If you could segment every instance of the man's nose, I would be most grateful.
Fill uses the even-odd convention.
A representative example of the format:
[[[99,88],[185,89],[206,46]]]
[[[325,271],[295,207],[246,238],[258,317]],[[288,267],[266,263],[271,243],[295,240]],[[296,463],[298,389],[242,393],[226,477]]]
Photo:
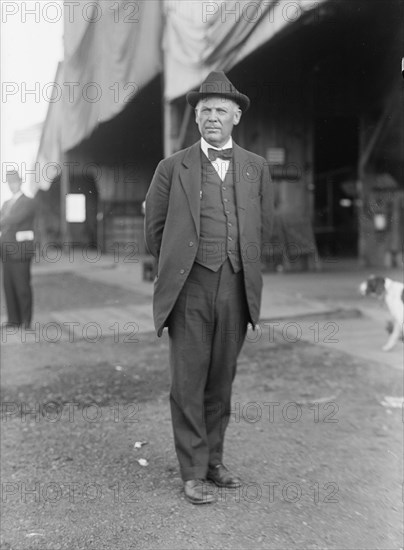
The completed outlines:
[[[217,118],[217,114],[216,110],[212,110],[210,113],[209,118],[209,120],[216,120]]]

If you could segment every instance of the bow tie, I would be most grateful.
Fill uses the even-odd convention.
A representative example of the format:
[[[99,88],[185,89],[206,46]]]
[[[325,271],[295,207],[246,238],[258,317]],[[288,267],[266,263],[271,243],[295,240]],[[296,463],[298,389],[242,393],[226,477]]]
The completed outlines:
[[[219,150],[211,148],[208,148],[208,157],[210,161],[214,161],[218,158],[225,160],[230,160],[232,157],[232,148],[225,149]]]

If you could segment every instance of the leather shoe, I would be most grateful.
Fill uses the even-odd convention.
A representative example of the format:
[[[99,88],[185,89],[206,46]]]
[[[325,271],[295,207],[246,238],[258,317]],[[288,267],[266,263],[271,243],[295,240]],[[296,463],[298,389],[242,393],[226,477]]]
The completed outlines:
[[[219,487],[232,488],[236,488],[241,487],[242,483],[240,478],[231,473],[223,464],[219,464],[219,465],[209,468],[207,476],[207,479],[213,482]]]
[[[206,504],[215,502],[217,500],[215,495],[212,492],[211,488],[208,483],[204,480],[200,479],[194,480],[188,480],[184,482],[184,489],[185,497],[190,503],[195,504]]]

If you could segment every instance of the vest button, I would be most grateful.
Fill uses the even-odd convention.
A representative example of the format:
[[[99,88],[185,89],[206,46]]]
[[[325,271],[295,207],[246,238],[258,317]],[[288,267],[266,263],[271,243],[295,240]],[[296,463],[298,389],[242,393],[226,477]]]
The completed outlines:
[[[191,247],[195,244],[191,241],[189,243],[190,248]]]
[[[184,274],[185,272],[184,268],[183,270],[182,268],[180,271],[180,274]]]

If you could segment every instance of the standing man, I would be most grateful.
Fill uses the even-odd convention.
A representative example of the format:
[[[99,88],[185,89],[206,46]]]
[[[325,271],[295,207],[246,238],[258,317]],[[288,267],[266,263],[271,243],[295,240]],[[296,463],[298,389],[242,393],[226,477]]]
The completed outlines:
[[[35,201],[23,194],[21,190],[22,181],[17,171],[9,171],[6,178],[13,197],[4,203],[0,213],[0,232],[1,255],[3,266],[3,283],[8,316],[7,326],[30,328],[32,315],[32,296],[30,266],[34,251],[34,231]]]
[[[199,91],[187,93],[187,101],[194,109],[201,140],[185,150],[180,151],[159,163],[146,197],[145,226],[146,243],[158,266],[154,294],[154,316],[157,333],[160,337],[164,327],[168,326],[170,355],[171,384],[170,401],[175,445],[187,500],[194,504],[213,502],[216,498],[209,491],[208,479],[220,487],[238,488],[242,481],[223,465],[223,443],[231,406],[231,391],[238,356],[245,338],[248,323],[256,324],[259,317],[262,283],[260,258],[263,244],[268,242],[273,209],[273,195],[268,166],[265,159],[241,148],[232,141],[231,133],[250,104],[249,98],[236,90],[223,72],[211,72],[202,84]]]

